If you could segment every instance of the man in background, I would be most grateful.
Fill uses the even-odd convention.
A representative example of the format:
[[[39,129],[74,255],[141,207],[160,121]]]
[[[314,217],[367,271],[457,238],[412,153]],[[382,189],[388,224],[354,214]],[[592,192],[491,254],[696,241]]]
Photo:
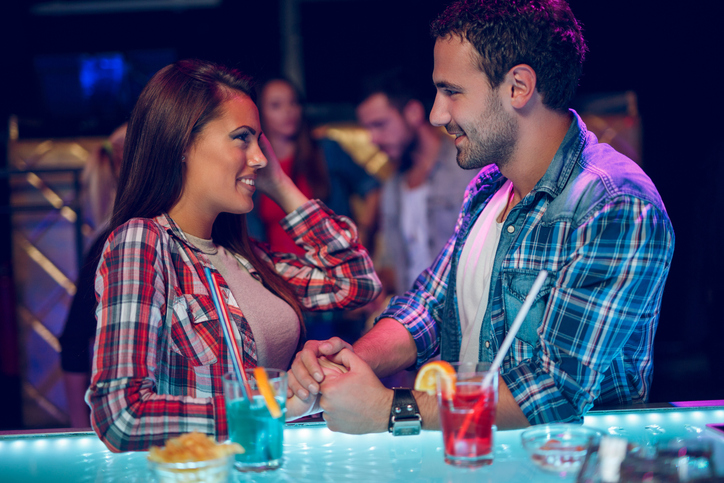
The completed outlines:
[[[399,75],[390,72],[368,80],[363,97],[356,110],[358,121],[369,133],[373,143],[388,156],[395,168],[394,173],[383,186],[380,203],[379,235],[381,242],[376,258],[376,268],[387,294],[400,294],[411,289],[414,281],[432,262],[452,234],[466,187],[477,172],[459,169],[455,160],[456,150],[451,138],[442,130],[430,125],[423,103],[412,96]]]

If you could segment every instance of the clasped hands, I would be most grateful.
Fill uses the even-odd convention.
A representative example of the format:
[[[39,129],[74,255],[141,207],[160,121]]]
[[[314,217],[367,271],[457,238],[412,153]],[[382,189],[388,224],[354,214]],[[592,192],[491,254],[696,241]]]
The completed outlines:
[[[287,406],[290,419],[302,416],[315,405],[324,412],[323,416],[330,430],[354,434],[387,431],[388,418],[392,400],[392,391],[384,387],[368,364],[354,353],[352,346],[337,337],[324,341],[308,341],[302,350],[298,352],[288,374],[288,395]]]

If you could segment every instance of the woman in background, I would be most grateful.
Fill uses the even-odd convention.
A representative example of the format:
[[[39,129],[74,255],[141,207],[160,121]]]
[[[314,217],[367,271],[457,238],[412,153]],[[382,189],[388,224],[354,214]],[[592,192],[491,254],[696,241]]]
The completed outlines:
[[[288,368],[304,334],[301,311],[363,306],[381,290],[368,255],[357,239],[357,230],[347,218],[338,217],[316,200],[310,201],[283,171],[263,133],[248,79],[237,72],[209,62],[186,60],[167,66],[154,75],[141,94],[130,119],[115,208],[96,278],[98,329],[95,344],[91,385],[87,395],[93,428],[111,451],[144,450],[171,437],[195,430],[226,440],[227,430],[221,376],[233,369],[204,272],[206,266],[218,277],[243,355],[244,368],[259,366]],[[282,222],[288,235],[304,250],[305,257],[265,250],[247,236],[245,214],[251,211],[257,188],[288,213]],[[288,419],[304,413],[312,402],[292,398],[287,402]]]
[[[380,183],[351,158],[338,143],[330,139],[315,140],[305,119],[298,91],[288,80],[281,78],[268,79],[258,90],[260,115],[263,129],[279,159],[282,168],[306,196],[322,200],[335,214],[346,216],[355,221],[362,245],[372,251],[374,234],[379,202]],[[323,340],[338,335],[352,344],[364,329],[367,314],[364,310],[333,310],[329,311],[304,311],[305,322],[310,338]],[[302,255],[302,251],[285,232],[280,223],[285,214],[278,205],[264,195],[256,195],[255,208],[249,217],[251,236],[269,243],[273,251],[286,251]],[[351,198],[356,195],[361,201],[361,208],[353,214]]]
[[[93,233],[90,237],[92,241],[84,257],[76,283],[76,292],[73,298],[59,342],[61,347],[60,357],[71,428],[86,428],[90,426],[89,409],[84,400],[84,395],[89,386],[91,367],[91,349],[96,331],[96,319],[95,315],[96,301],[94,286],[96,268],[107,235],[106,231],[113,209],[113,203],[115,198],[127,127],[125,122],[113,132],[107,140],[90,153],[81,176],[82,189],[81,198],[85,222],[91,227]]]
[[[318,142],[312,137],[309,126],[304,118],[298,92],[287,79],[274,78],[265,82],[259,90],[259,104],[262,126],[284,170],[306,196],[321,200],[338,215],[348,216],[356,222],[363,245],[371,249],[371,237],[378,207],[380,183],[359,165],[335,142],[329,139],[324,139]],[[283,212],[265,196],[260,196],[253,214],[262,225],[262,230],[252,233],[271,244],[272,249],[291,250],[301,254],[286,233],[281,229],[279,222],[284,216]],[[360,196],[363,206],[356,219],[353,215],[350,200],[353,195]]]

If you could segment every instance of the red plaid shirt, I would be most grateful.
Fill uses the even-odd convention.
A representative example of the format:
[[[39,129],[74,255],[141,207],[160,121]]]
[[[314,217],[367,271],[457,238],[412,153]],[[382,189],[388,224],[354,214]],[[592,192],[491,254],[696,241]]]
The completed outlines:
[[[221,376],[233,370],[219,321],[204,274],[204,267],[209,267],[219,278],[224,300],[238,330],[236,335],[243,352],[244,367],[256,366],[256,345],[251,330],[227,284],[203,254],[188,242],[178,226],[165,214],[152,219],[136,218],[119,227],[108,237],[97,273],[95,286],[99,303],[97,310],[98,325],[95,343],[92,382],[86,398],[92,410],[91,423],[102,441],[113,451],[144,450],[153,445],[161,445],[170,437],[196,430],[224,440],[228,435]],[[356,228],[347,218],[336,216],[319,201],[310,201],[286,217],[282,223],[288,233],[306,252],[302,258],[293,255],[267,252],[263,246],[256,246],[262,259],[274,263],[276,271],[292,286],[304,308],[320,310],[358,307],[373,299],[380,292],[380,284],[368,254],[358,241]],[[255,269],[244,259],[239,259],[253,275],[258,276]]]

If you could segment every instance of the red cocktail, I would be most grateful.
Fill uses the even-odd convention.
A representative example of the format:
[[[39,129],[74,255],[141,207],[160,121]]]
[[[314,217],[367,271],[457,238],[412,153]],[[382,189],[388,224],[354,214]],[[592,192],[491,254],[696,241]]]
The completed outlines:
[[[493,460],[493,430],[497,401],[498,375],[493,375],[487,382],[487,386],[483,387],[485,373],[483,368],[472,365],[465,371],[460,371],[458,364],[453,364],[457,373],[457,381],[455,385],[455,391],[451,394],[438,393],[438,401],[446,462],[453,465],[471,467],[491,464]]]

